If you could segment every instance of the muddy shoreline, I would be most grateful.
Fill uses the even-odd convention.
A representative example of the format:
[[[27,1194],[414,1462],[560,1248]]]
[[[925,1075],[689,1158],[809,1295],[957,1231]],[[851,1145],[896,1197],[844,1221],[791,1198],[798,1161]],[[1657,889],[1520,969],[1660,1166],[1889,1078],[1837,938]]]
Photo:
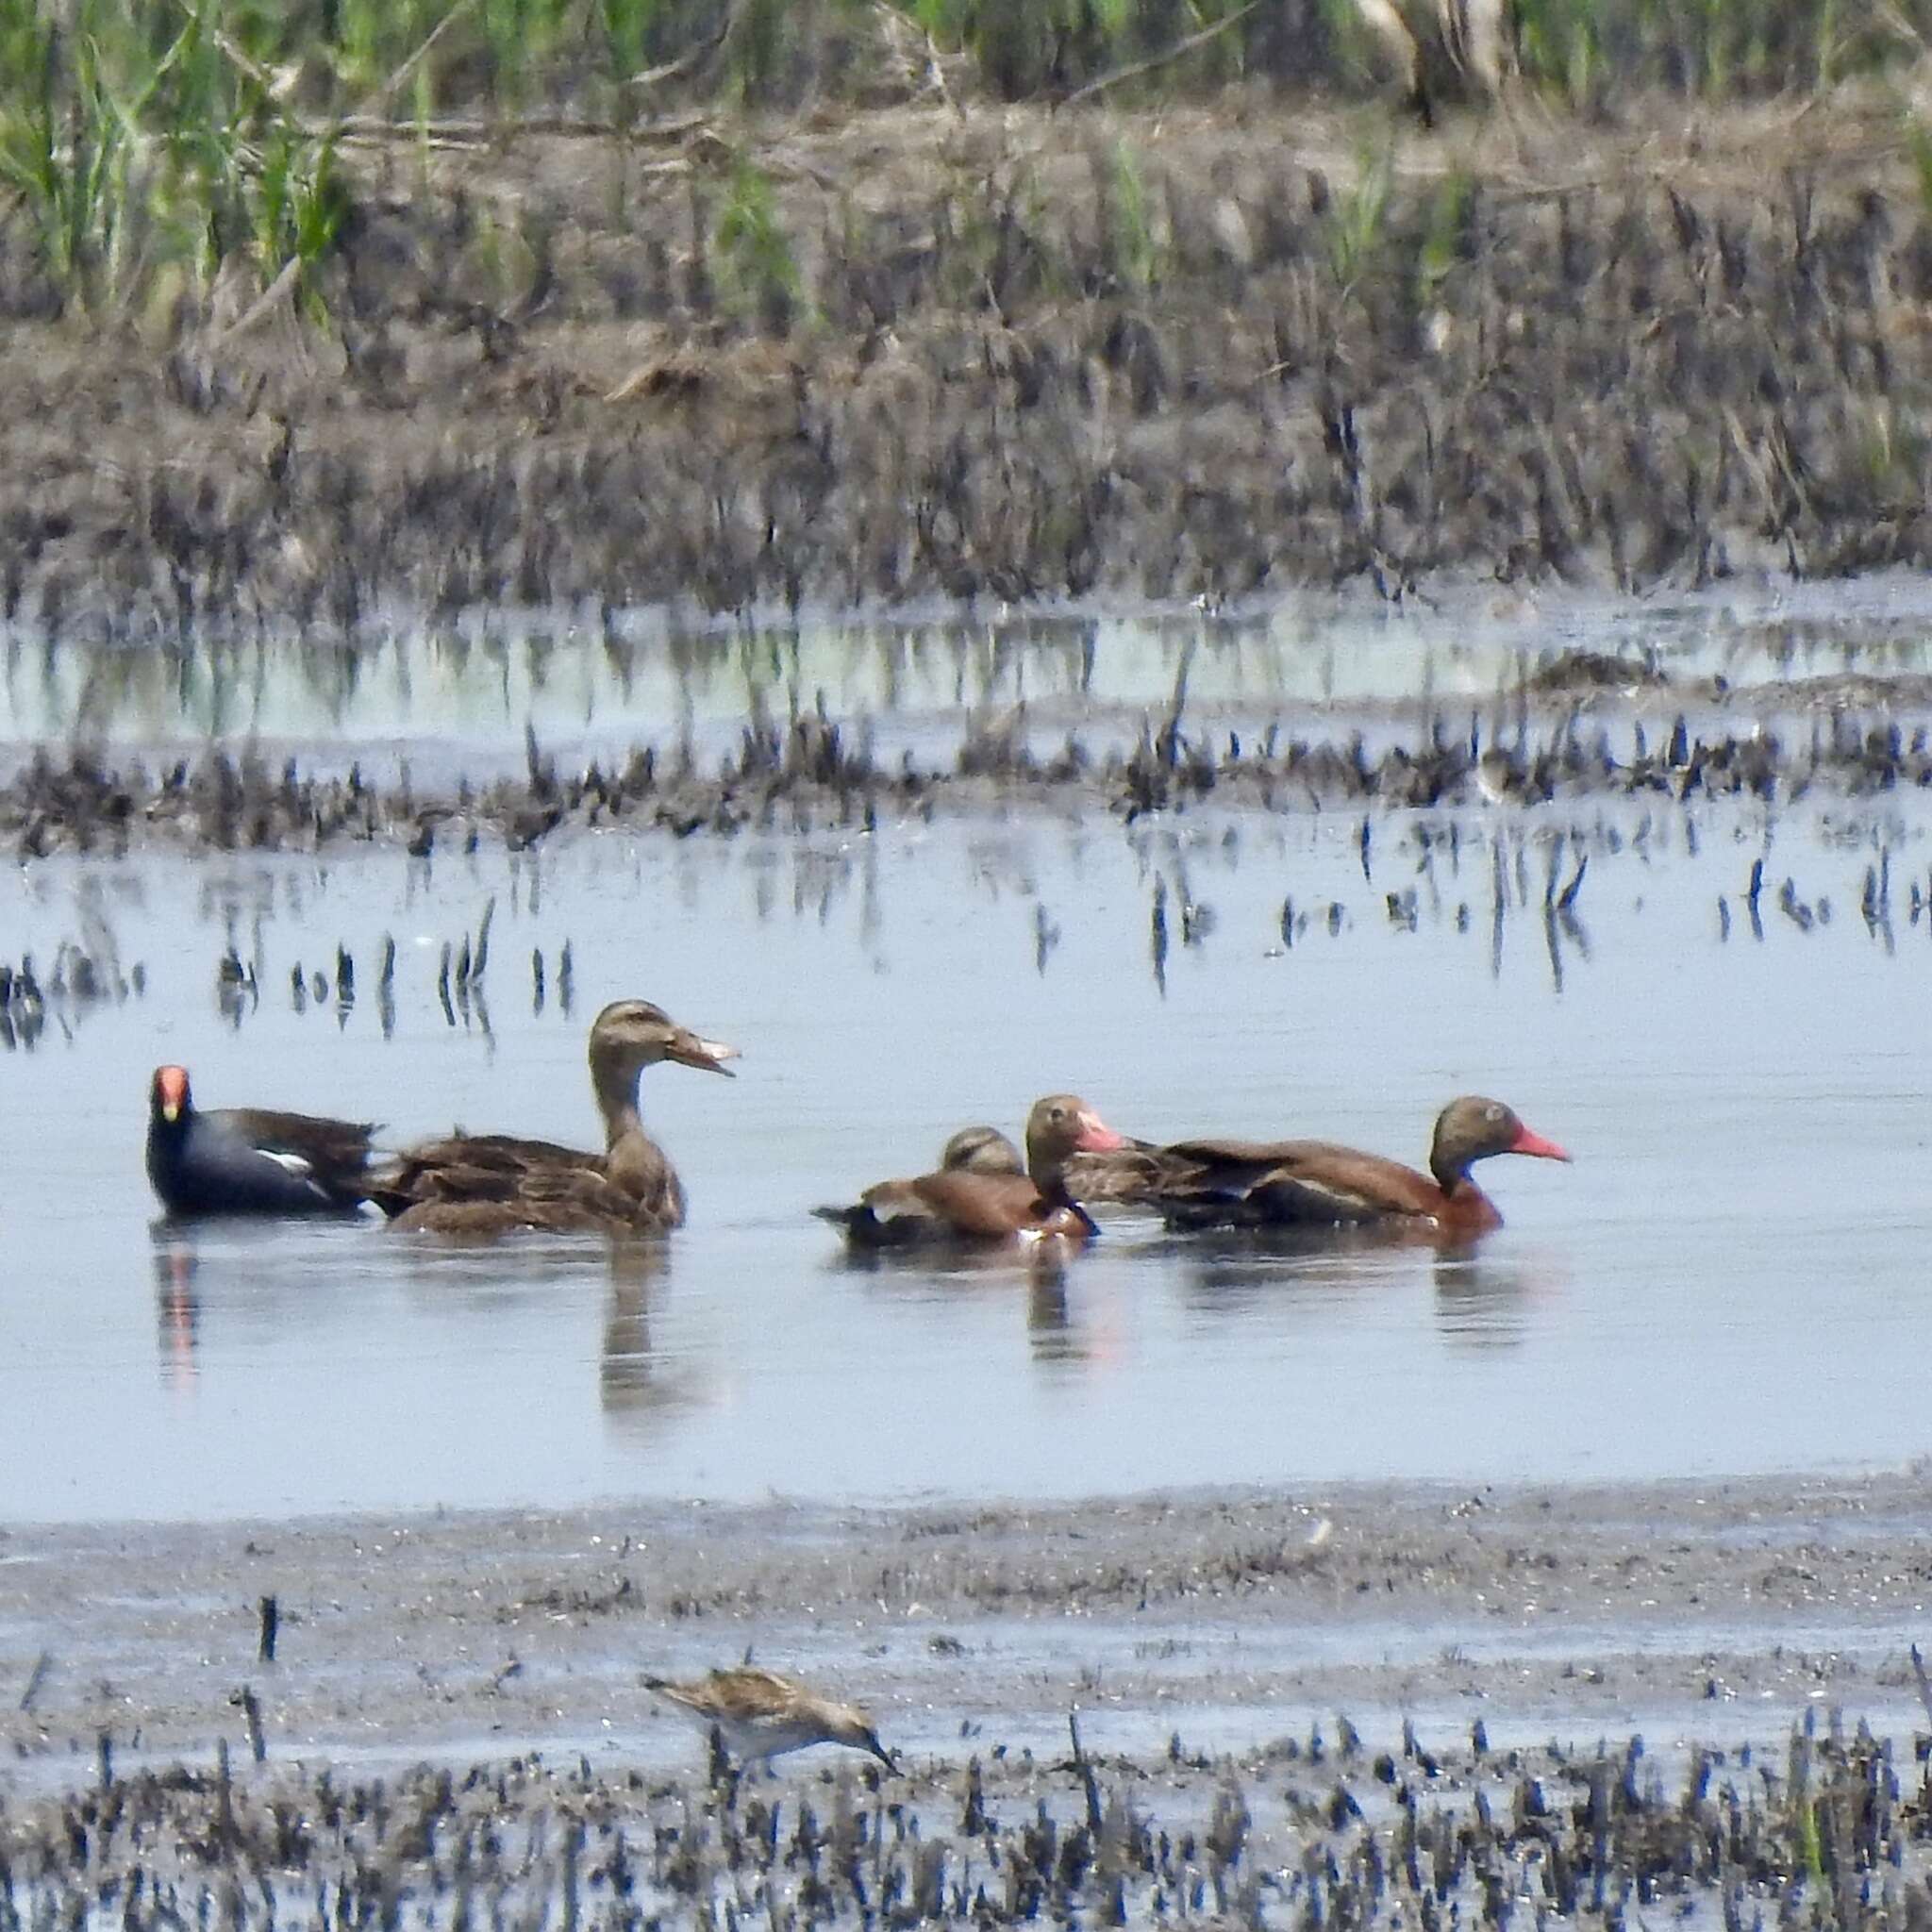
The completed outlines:
[[[343,148],[354,210],[322,275],[329,325],[234,273],[201,299],[161,290],[101,341],[49,320],[23,233],[0,237],[0,292],[18,403],[0,430],[0,615],[33,637],[157,642],[292,626],[350,639],[398,607],[442,613],[495,603],[739,611],[891,608],[914,600],[1236,597],[1356,581],[1396,598],[1447,571],[1638,589],[1742,576],[1824,575],[1932,559],[1925,447],[1909,426],[1932,388],[1932,231],[1893,100],[1842,90],[1824,110],[1634,103],[1617,123],[1575,123],[1536,105],[1426,135],[1397,116],[1234,95],[1218,105],[1138,110],[905,107],[574,138],[526,133],[414,144],[406,126]]]
[[[908,1507],[616,1504],[590,1509],[186,1525],[14,1526],[0,1534],[0,1659],[11,1777],[36,1780],[112,1732],[124,1752],[201,1756],[242,1731],[229,1693],[252,1683],[272,1753],[460,1753],[494,1738],[505,1751],[606,1743],[675,1762],[690,1741],[657,1716],[638,1672],[681,1674],[743,1654],[829,1679],[876,1706],[882,1732],[912,1756],[958,1757],[962,1720],[1035,1737],[1061,1729],[1068,1707],[1131,1713],[1141,1750],[1165,1746],[1178,1707],[1224,1744],[1249,1704],[1257,1740],[1327,1714],[1429,1711],[1436,1722],[1585,1733],[1651,1718],[1691,1739],[1714,1723],[1777,1729],[1823,1699],[1905,1724],[1926,1724],[1907,1655],[1932,1615],[1932,1490],[1920,1470],[1898,1474],[1588,1488],[1332,1487],[1299,1494],[1232,1491],[1025,1506],[991,1502]],[[257,1658],[261,1597],[280,1610],[275,1662]]]
[[[242,1924],[302,1897],[575,1896],[583,1882],[616,1924],[643,1897],[675,1914],[721,1889],[835,1920],[895,1893],[985,1920],[1026,1916],[1028,1863],[1071,1904],[1194,1896],[1195,1909],[1257,1923],[1310,1886],[1332,1907],[1394,1892],[1562,1902],[1592,1917],[1637,1894],[1698,1908],[1807,1886],[1923,1909],[1927,1805],[1912,1740],[1932,1724],[1910,1661],[1932,1598],[1932,1515],[1923,1469],[1893,1474],[1590,1489],[1351,1488],[1132,1497],[1032,1507],[611,1505],[588,1510],[173,1526],[12,1527],[0,1536],[0,1866],[14,1907],[126,1889],[190,1910],[198,1890]],[[903,1774],[803,1757],[774,1781],[708,1782],[701,1741],[654,1703],[639,1676],[735,1660],[746,1652],[871,1705]],[[260,1600],[278,1607],[275,1661],[259,1657]]]

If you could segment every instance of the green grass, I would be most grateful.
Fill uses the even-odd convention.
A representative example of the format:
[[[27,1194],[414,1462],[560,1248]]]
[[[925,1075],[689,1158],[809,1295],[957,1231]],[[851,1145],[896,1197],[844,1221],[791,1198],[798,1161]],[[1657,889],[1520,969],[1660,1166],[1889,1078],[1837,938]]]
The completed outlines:
[[[125,314],[158,278],[206,289],[224,267],[245,262],[268,284],[293,266],[301,298],[319,321],[325,312],[326,268],[350,207],[336,134],[341,116],[375,114],[428,134],[446,117],[507,125],[528,113],[573,113],[622,130],[638,116],[699,107],[784,111],[863,93],[904,67],[904,27],[894,67],[874,0],[0,0],[0,172],[56,306],[78,319]],[[1361,96],[1375,87],[1347,0],[1300,9],[1226,0],[891,0],[894,12],[939,58],[958,92],[997,99],[1056,97],[1117,75],[1108,102],[1130,106],[1213,91],[1232,77]],[[1648,89],[1712,99],[1808,91],[1913,59],[1932,42],[1932,0],[1518,0],[1517,50],[1525,82],[1553,101],[1591,111]],[[771,322],[804,302],[768,186],[741,172],[728,188],[714,237],[732,299]],[[1147,289],[1165,270],[1138,156],[1123,144],[1103,166],[1110,274],[1122,288]],[[1379,240],[1383,169],[1377,163],[1333,212],[1328,255],[1339,286],[1352,288]],[[959,220],[988,222],[986,242],[1005,272],[1026,223],[960,211]]]
[[[728,314],[774,335],[785,336],[802,317],[802,279],[789,239],[782,225],[769,178],[741,156],[734,165],[728,191],[712,236],[712,261],[721,302]]]

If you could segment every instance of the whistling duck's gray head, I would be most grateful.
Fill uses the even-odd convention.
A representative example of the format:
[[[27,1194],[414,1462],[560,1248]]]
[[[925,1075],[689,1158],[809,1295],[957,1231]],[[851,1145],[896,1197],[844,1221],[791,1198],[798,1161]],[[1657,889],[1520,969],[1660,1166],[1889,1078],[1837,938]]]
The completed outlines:
[[[1118,1150],[1126,1144],[1124,1137],[1112,1130],[1088,1104],[1074,1094],[1056,1094],[1039,1100],[1029,1113],[1025,1131],[1028,1169],[1036,1176],[1058,1169],[1070,1155],[1078,1152],[1099,1153]]]
[[[1433,1174],[1446,1185],[1463,1174],[1474,1161],[1507,1153],[1567,1161],[1573,1158],[1560,1146],[1530,1130],[1507,1105],[1481,1096],[1463,1096],[1450,1103],[1437,1118],[1430,1162]]]

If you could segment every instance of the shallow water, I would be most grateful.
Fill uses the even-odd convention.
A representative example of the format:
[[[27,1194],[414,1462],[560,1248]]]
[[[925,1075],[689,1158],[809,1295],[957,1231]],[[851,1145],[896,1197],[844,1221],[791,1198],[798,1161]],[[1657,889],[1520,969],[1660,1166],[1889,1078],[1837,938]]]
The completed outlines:
[[[637,742],[687,741],[706,760],[735,748],[749,715],[779,719],[822,703],[835,718],[869,721],[883,753],[957,743],[962,713],[1025,707],[1036,734],[1131,724],[1141,708],[1169,706],[1182,682],[1194,715],[1257,727],[1326,705],[1362,709],[1416,698],[1449,708],[1496,699],[1568,651],[1616,655],[1638,675],[1713,681],[1736,690],[1855,672],[1876,675],[1932,673],[1932,596],[1923,576],[1902,573],[1829,585],[1739,583],[1647,600],[1471,584],[1396,608],[1357,593],[1309,592],[1205,615],[1191,608],[1149,607],[1134,616],[1005,610],[862,622],[844,612],[807,613],[794,625],[750,626],[666,613],[491,612],[435,626],[404,620],[351,647],[287,637],[184,649],[95,645],[0,629],[0,753],[16,761],[44,741],[130,748],[173,758],[219,738],[325,768],[355,758],[387,777],[407,758],[418,780],[521,766],[527,728],[565,759],[619,755]]]
[[[1821,807],[1780,817],[1607,811],[1375,817],[1365,869],[1359,819],[1191,817],[1169,826],[956,824],[774,841],[581,837],[532,858],[152,858],[114,869],[47,860],[0,881],[0,928],[47,972],[63,938],[145,966],[145,991],[83,1008],[57,1001],[38,1042],[7,1055],[9,1279],[0,1298],[0,1519],[206,1516],[663,1496],[1075,1494],[1159,1485],[1424,1474],[1476,1481],[1888,1465],[1932,1450],[1922,1393],[1932,1307],[1918,1252],[1932,920],[1908,918],[1907,886],[1932,864],[1926,823]],[[1472,1259],[1178,1239],[1124,1214],[1068,1267],[849,1265],[808,1207],[928,1163],[952,1127],[985,1117],[1013,1128],[1032,1096],[1073,1086],[1129,1132],[1319,1133],[1419,1159],[1435,1108],[1457,1091],[1493,1091],[1576,1154],[1574,1167],[1503,1159],[1485,1174],[1510,1224]],[[645,1110],[691,1188],[691,1225],[644,1257],[557,1239],[457,1250],[356,1223],[157,1229],[141,1165],[148,1069],[163,1058],[190,1063],[202,1104],[270,1103],[381,1118],[397,1140],[458,1123],[585,1140],[595,1131],[581,1052],[597,1006],[640,992],[745,1054],[734,1083],[664,1067],[646,1077]],[[445,1016],[435,991],[437,958],[496,900],[487,1011]],[[360,998],[293,1008],[291,967],[332,967],[338,941],[357,958]],[[221,1008],[214,965],[229,942],[257,969],[259,1001]],[[1886,848],[1890,928],[1859,916],[1862,880]],[[401,949],[390,1037],[374,980],[383,933]],[[1543,915],[1545,882],[1591,860],[1567,921]],[[1759,854],[1768,878],[1755,940],[1740,891]],[[559,1009],[557,953],[572,942],[573,1010]],[[530,949],[545,954],[546,1002],[533,1012]],[[1774,903],[1787,875],[1810,928]]]

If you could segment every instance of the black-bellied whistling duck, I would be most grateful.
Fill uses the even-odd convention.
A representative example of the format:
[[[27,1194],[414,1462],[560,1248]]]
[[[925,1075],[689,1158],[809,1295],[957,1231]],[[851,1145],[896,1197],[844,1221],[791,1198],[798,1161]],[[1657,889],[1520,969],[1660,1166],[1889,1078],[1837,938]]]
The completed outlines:
[[[982,1124],[960,1129],[949,1138],[942,1150],[940,1166],[942,1171],[1023,1175],[1027,1171],[1020,1151],[1001,1130]]]
[[[841,1227],[854,1247],[874,1248],[934,1243],[991,1242],[1058,1236],[1084,1239],[1098,1231],[1091,1220],[1067,1191],[1061,1174],[1067,1157],[1077,1151],[1100,1152],[1124,1143],[1084,1101],[1071,1094],[1045,1097],[1034,1105],[1025,1125],[1026,1174],[972,1172],[954,1168],[869,1187],[855,1206],[816,1208],[812,1212]]]
[[[647,1002],[630,998],[605,1007],[591,1028],[588,1054],[593,1090],[606,1124],[606,1149],[596,1154],[527,1138],[458,1134],[408,1149],[371,1185],[370,1195],[391,1218],[391,1226],[483,1239],[524,1228],[631,1235],[662,1233],[683,1224],[686,1194],[669,1160],[644,1130],[639,1111],[638,1086],[642,1069],[664,1060],[727,1075],[737,1049],[699,1037]]]
[[[1451,1244],[1470,1241],[1503,1224],[1499,1210],[1469,1175],[1474,1161],[1508,1153],[1569,1161],[1566,1150],[1529,1129],[1507,1106],[1480,1096],[1464,1096],[1450,1103],[1437,1119],[1427,1175],[1380,1156],[1314,1140],[1264,1142],[1207,1139],[1172,1143],[1152,1156],[1159,1176],[1143,1197],[1179,1226],[1252,1225],[1370,1225]]]
[[[754,1665],[711,1671],[703,1678],[681,1683],[649,1675],[642,1679],[646,1688],[662,1696],[719,1740],[729,1754],[742,1764],[766,1761],[783,1753],[825,1742],[844,1744],[867,1752],[892,1770],[898,1769],[865,1712],[857,1706],[818,1695],[797,1682]]]
[[[365,1197],[373,1124],[265,1109],[235,1108],[200,1111],[192,1104],[189,1074],[180,1065],[158,1067],[152,1079],[145,1165],[154,1191],[170,1214],[181,1217],[225,1214],[301,1215],[342,1212],[356,1208]]]

